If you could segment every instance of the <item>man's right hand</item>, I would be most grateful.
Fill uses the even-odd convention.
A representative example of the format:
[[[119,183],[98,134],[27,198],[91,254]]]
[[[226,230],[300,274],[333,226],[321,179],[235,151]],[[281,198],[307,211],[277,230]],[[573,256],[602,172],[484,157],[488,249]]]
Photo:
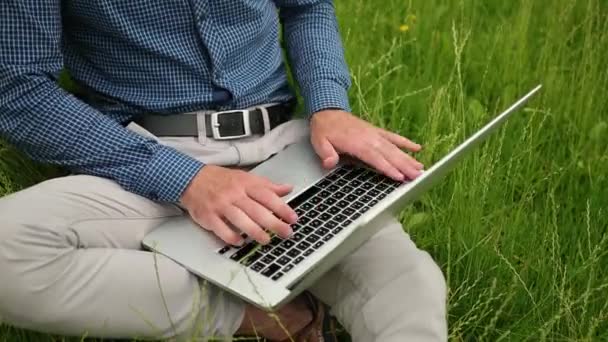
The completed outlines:
[[[239,245],[243,242],[241,231],[260,243],[265,244],[270,241],[270,237],[266,230],[273,232],[283,238],[287,238],[293,233],[290,224],[297,222],[297,214],[280,198],[292,191],[292,186],[275,184],[269,180],[247,172],[211,165],[206,165],[197,174],[183,193],[181,201],[195,221],[207,230],[211,231],[228,244]]]

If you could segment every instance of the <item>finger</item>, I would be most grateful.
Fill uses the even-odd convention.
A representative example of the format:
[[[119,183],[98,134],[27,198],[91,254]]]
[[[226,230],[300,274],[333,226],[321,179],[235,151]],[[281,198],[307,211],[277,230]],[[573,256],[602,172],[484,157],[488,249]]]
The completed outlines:
[[[385,141],[382,147],[379,149],[387,161],[396,168],[404,175],[410,179],[414,179],[421,174],[420,170],[422,164],[413,159],[413,158],[401,150],[391,143],[387,141]]]
[[[295,224],[298,218],[297,215],[293,209],[288,205],[279,197],[274,193],[265,188],[254,188],[248,191],[248,196],[269,210],[273,213],[279,218],[290,224]]]
[[[374,168],[381,173],[397,181],[404,181],[404,175],[396,168],[390,163],[386,159],[381,152],[367,144],[365,145],[358,145],[361,146],[357,148],[353,148],[351,153],[356,157]]]
[[[217,236],[222,240],[227,243],[234,246],[241,246],[244,242],[244,241],[240,234],[229,227],[219,216],[215,215],[208,215],[204,221],[203,226],[204,228],[212,231]]]
[[[223,214],[226,219],[233,225],[238,229],[247,234],[248,236],[262,244],[266,244],[270,242],[270,236],[256,223],[246,214],[238,207],[233,205],[226,209]]]
[[[293,232],[289,224],[281,220],[270,211],[259,203],[252,199],[246,199],[237,203],[238,207],[251,219],[257,224],[265,229],[273,232],[285,239],[291,236]]]
[[[334,168],[337,164],[339,160],[339,156],[337,152],[333,146],[327,138],[321,135],[313,135],[311,138],[311,143],[315,151],[321,160],[324,168],[330,169]]]
[[[256,177],[255,181],[260,183],[263,187],[270,189],[273,192],[280,197],[284,196],[288,194],[292,191],[293,191],[293,186],[288,184],[278,184],[273,182],[266,178],[262,177]]]
[[[381,135],[390,142],[400,148],[410,150],[408,151],[416,152],[420,151],[422,147],[419,144],[415,143],[408,139],[398,134],[381,129],[379,129]]]

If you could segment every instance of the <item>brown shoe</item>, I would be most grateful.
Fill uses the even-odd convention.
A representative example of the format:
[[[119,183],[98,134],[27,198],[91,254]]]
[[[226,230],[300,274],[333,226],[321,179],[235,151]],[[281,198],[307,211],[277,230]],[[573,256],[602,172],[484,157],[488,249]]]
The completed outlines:
[[[329,312],[329,307],[317,299],[311,294],[308,291],[303,294],[307,304],[313,315],[313,319],[311,323],[304,328],[294,336],[281,342],[337,342],[336,328],[336,324]]]

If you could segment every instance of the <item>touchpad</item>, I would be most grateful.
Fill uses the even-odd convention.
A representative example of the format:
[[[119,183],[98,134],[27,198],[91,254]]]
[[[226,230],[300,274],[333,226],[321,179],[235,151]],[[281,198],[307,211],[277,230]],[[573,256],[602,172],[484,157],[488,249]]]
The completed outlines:
[[[320,160],[314,151],[307,138],[289,146],[266,161],[253,168],[250,172],[267,178],[276,183],[293,185],[294,189],[290,194],[286,196],[286,200],[290,199],[298,193],[326,175],[329,171],[322,168]]]

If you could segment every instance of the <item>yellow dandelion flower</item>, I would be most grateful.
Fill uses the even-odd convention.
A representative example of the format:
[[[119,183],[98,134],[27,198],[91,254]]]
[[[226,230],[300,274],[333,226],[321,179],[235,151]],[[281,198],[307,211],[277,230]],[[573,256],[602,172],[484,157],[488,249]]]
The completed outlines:
[[[409,25],[405,24],[404,24],[400,26],[399,29],[402,32],[406,32],[410,29]]]

